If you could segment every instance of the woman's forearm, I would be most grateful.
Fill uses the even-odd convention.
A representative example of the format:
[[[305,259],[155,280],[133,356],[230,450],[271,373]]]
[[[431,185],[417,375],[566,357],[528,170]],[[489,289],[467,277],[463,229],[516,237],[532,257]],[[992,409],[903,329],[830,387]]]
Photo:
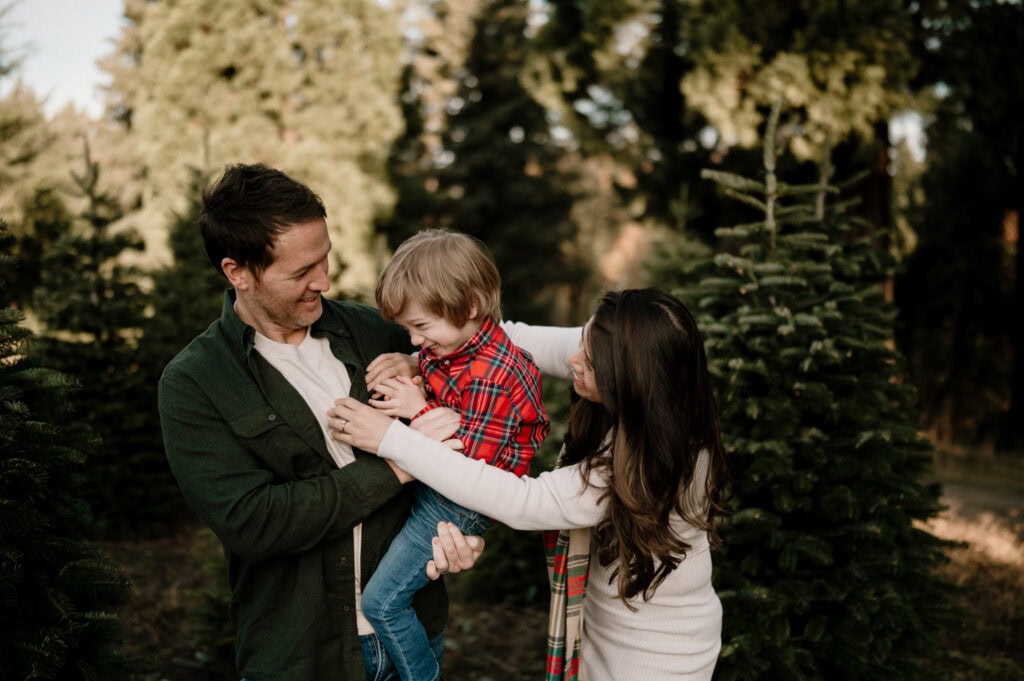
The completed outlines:
[[[577,466],[567,467],[544,473],[535,478],[517,477],[513,473],[495,468],[477,460],[471,459],[395,421],[388,429],[380,445],[378,454],[392,460],[414,477],[455,502],[484,514],[515,529],[526,530],[563,529],[595,526],[604,512],[599,499],[601,491],[593,486],[586,487]]]
[[[500,325],[514,344],[529,353],[543,374],[567,380],[570,376],[568,360],[578,349],[582,334],[582,327],[564,327],[535,326],[517,322],[505,322]]]

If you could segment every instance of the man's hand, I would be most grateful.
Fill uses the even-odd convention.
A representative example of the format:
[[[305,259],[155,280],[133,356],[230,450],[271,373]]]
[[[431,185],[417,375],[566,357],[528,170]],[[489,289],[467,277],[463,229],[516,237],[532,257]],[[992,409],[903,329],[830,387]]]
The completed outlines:
[[[413,377],[419,375],[419,366],[415,356],[401,353],[386,353],[378,356],[367,366],[366,383],[368,390],[373,394],[376,390],[376,386],[385,380],[398,376]]]
[[[369,404],[389,416],[410,419],[423,410],[427,405],[425,390],[422,385],[422,378],[418,376],[411,378],[403,376],[397,376],[378,383],[375,387],[376,397],[369,400]]]
[[[435,580],[445,573],[455,573],[472,568],[484,549],[485,543],[484,538],[476,535],[467,537],[453,524],[441,521],[438,525],[437,536],[432,540],[433,558],[426,564],[426,574],[430,580]]]

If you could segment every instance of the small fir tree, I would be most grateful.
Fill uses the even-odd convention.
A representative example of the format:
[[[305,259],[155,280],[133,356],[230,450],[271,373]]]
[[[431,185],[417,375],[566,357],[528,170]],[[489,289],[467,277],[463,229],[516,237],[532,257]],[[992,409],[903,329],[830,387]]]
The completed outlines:
[[[80,378],[83,387],[77,397],[77,413],[105,443],[90,462],[91,474],[83,486],[83,493],[99,519],[112,535],[122,536],[162,531],[168,516],[181,500],[163,456],[152,374],[138,348],[149,298],[141,285],[144,275],[127,261],[126,254],[144,249],[141,237],[130,231],[113,231],[112,226],[121,216],[121,210],[114,196],[101,190],[99,165],[92,161],[86,146],[84,173],[72,177],[87,206],[79,219],[65,226],[65,232],[41,258],[41,284],[32,299],[33,307],[44,327],[36,346],[45,364]]]
[[[23,353],[31,332],[22,326],[23,314],[7,304],[0,308],[0,661],[0,676],[11,681],[117,679],[123,670],[118,647],[122,630],[115,610],[126,599],[128,584],[124,571],[87,538],[92,527],[90,510],[80,497],[79,488],[88,453],[95,451],[96,437],[70,417],[69,397],[76,383],[68,376],[43,367]],[[13,240],[0,220],[0,269],[12,267],[8,252]]]
[[[723,526],[724,543],[717,553],[715,582],[724,606],[723,648],[716,672],[716,679],[935,679],[938,672],[929,668],[928,657],[935,657],[941,627],[951,613],[949,588],[933,572],[944,560],[945,544],[919,525],[939,512],[937,487],[921,483],[931,461],[929,445],[914,431],[914,391],[903,381],[903,363],[893,344],[894,311],[880,284],[890,272],[885,250],[874,247],[869,225],[851,217],[836,188],[825,184],[788,186],[775,177],[775,111],[768,128],[763,181],[709,170],[704,175],[760,214],[754,222],[716,231],[726,248],[685,275],[696,284],[679,291],[699,316],[717,386],[723,431],[734,475],[732,513]]]
[[[152,313],[144,323],[140,350],[150,359],[146,364],[153,372],[151,384],[154,403],[156,399],[156,383],[163,368],[184,346],[208,327],[221,313],[224,292],[228,286],[227,279],[211,265],[206,252],[199,225],[202,188],[205,180],[202,172],[192,169],[187,209],[173,216],[168,231],[168,244],[172,257],[171,263],[151,272],[152,288],[150,295]]]

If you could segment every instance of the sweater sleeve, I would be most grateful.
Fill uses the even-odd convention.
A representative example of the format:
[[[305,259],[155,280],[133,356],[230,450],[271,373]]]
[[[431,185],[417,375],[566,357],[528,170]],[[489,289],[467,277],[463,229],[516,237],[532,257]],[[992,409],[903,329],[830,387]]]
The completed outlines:
[[[534,326],[518,322],[505,321],[500,325],[514,344],[529,353],[543,374],[563,379],[569,379],[571,375],[568,363],[569,359],[579,348],[582,335],[582,327],[566,327]]]
[[[603,516],[605,503],[601,498],[603,487],[598,485],[586,485],[578,466],[567,466],[543,473],[535,478],[527,476],[520,478],[513,473],[490,466],[479,460],[470,459],[396,421],[388,429],[379,447],[379,455],[390,459],[413,476],[446,497],[518,530],[550,530],[595,526]]]

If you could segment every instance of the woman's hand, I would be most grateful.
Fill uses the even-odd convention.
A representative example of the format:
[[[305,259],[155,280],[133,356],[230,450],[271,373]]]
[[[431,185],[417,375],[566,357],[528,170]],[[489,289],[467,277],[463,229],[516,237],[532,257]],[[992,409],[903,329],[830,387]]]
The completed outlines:
[[[377,385],[385,380],[398,376],[413,377],[419,375],[419,366],[415,356],[401,353],[386,353],[378,356],[367,366],[366,379],[366,384],[369,391],[375,394]]]
[[[425,391],[422,384],[422,378],[418,376],[411,378],[403,376],[398,376],[382,381],[375,386],[375,398],[369,400],[369,404],[375,408],[390,416],[411,419],[423,410],[427,405]]]
[[[454,524],[447,522],[442,522],[438,524],[437,536],[432,540],[433,558],[426,564],[426,574],[430,580],[435,580],[445,573],[455,573],[471,568],[482,553],[485,543],[483,537],[477,536],[466,537]]]
[[[350,397],[335,400],[335,406],[328,411],[328,426],[332,438],[338,441],[368,452],[377,453],[381,442],[393,419],[377,410]]]

